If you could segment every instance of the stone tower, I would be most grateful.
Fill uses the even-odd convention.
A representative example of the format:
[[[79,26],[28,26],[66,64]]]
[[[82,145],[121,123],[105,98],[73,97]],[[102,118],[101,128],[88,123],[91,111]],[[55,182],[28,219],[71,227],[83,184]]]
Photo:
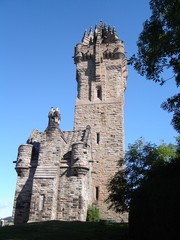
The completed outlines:
[[[74,127],[74,130],[83,129],[87,124],[91,126],[92,144],[92,151],[93,167],[92,176],[93,202],[97,204],[100,210],[101,217],[107,219],[112,219],[116,218],[113,212],[107,209],[107,206],[104,201],[108,198],[107,186],[108,180],[114,175],[117,170],[117,161],[124,156],[124,91],[126,86],[127,72],[127,64],[123,42],[117,37],[115,29],[105,25],[100,21],[100,25],[95,27],[94,34],[91,28],[88,34],[85,30],[85,32],[81,43],[76,45],[75,49],[74,60],[76,67],[76,77],[78,85],[78,96],[76,101]]]
[[[127,220],[126,215],[120,215],[109,209],[105,201],[108,197],[107,184],[110,178],[114,175],[117,170],[117,161],[124,156],[124,93],[127,75],[127,65],[123,43],[117,36],[114,28],[107,27],[101,22],[94,30],[90,29],[89,33],[85,32],[81,43],[77,44],[75,48],[74,59],[76,66],[76,77],[78,85],[78,94],[75,109],[74,127],[73,131],[61,131],[59,125],[61,118],[59,108],[51,109],[48,115],[49,120],[48,125],[44,132],[40,132],[35,128],[26,143],[19,146],[17,159],[15,168],[18,175],[14,203],[13,215],[15,224],[34,221],[57,220],[71,221],[75,220],[86,221],[88,205],[96,204],[100,210],[101,219],[109,219],[118,221]]]

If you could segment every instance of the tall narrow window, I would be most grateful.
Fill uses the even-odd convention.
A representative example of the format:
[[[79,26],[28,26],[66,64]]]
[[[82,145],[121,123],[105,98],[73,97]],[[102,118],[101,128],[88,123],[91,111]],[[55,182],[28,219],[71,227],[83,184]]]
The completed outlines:
[[[99,187],[96,187],[95,190],[95,196],[97,202],[99,199]]]
[[[101,86],[98,86],[97,89],[97,98],[101,100],[102,98],[102,91]]]
[[[96,143],[99,144],[100,140],[100,133],[96,133]]]
[[[45,196],[44,195],[40,195],[39,202],[39,211],[42,211],[44,207]]]

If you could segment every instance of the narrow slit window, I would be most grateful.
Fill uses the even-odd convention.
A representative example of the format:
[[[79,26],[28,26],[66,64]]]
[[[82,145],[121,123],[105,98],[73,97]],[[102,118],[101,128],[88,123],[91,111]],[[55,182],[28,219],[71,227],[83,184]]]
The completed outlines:
[[[99,144],[100,142],[100,133],[97,133],[96,136],[96,143]]]
[[[40,195],[39,202],[39,211],[42,211],[44,207],[45,196],[44,195]]]
[[[95,194],[96,200],[97,202],[99,199],[99,187],[97,187],[95,188],[95,192],[96,196]]]
[[[97,88],[97,97],[98,99],[102,99],[102,90],[100,86],[98,87]]]

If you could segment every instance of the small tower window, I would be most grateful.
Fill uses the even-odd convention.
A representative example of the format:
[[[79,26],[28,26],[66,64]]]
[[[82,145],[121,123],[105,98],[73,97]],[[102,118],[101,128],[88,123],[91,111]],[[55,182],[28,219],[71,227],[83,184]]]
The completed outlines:
[[[100,140],[100,133],[96,133],[96,143],[99,144]]]
[[[44,195],[40,195],[39,202],[39,211],[42,211],[44,207],[45,197]]]
[[[96,187],[95,190],[95,198],[97,202],[99,199],[99,187]]]
[[[101,86],[98,86],[97,89],[97,98],[101,100],[102,100],[102,91]]]

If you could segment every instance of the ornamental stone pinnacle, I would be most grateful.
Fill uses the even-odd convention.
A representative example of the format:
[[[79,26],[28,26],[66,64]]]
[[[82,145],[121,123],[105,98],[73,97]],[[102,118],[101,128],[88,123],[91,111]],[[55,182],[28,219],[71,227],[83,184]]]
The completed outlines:
[[[127,214],[118,214],[109,209],[105,201],[108,196],[107,185],[110,180],[118,170],[117,166],[118,160],[124,157],[124,91],[126,87],[127,71],[127,63],[125,54],[123,41],[118,38],[114,27],[107,26],[101,21],[94,29],[90,28],[89,32],[85,31],[81,42],[75,46],[74,57],[74,62],[76,65],[76,78],[78,87],[78,91],[75,108],[74,125],[73,131],[61,131],[59,126],[61,118],[59,109],[51,108],[48,117],[48,126],[44,132],[39,132],[36,128],[31,134],[29,138],[25,144],[20,145],[15,169],[18,175],[14,203],[13,215],[15,224],[40,221],[53,220],[73,221],[77,220],[82,221],[86,221],[88,206],[95,205],[100,209],[101,219],[106,219],[118,221],[127,221]]]

